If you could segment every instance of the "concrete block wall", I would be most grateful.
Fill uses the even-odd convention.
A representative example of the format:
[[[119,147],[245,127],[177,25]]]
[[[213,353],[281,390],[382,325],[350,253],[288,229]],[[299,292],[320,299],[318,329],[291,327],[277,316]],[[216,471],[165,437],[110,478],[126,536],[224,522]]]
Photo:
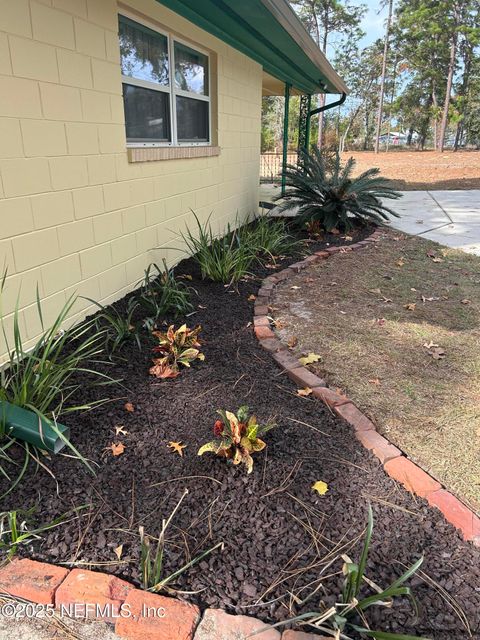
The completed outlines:
[[[0,0],[0,269],[7,265],[9,274],[2,300],[2,312],[8,329],[18,296],[21,327],[29,344],[38,336],[40,329],[35,307],[37,285],[40,293],[46,323],[50,322],[73,292],[106,303],[122,298],[142,278],[144,267],[165,257],[170,265],[183,258],[177,234],[194,223],[190,208],[204,221],[211,212],[214,229],[219,232],[227,223],[257,210],[260,143],[262,71],[259,65],[153,0],[130,0],[126,6],[107,0]],[[216,61],[217,89],[213,117],[222,154],[212,157],[132,163],[127,158],[118,43],[118,13],[124,8],[211,51]],[[86,300],[78,299],[72,318],[76,321],[94,309]],[[0,336],[0,357],[5,351],[4,340]]]

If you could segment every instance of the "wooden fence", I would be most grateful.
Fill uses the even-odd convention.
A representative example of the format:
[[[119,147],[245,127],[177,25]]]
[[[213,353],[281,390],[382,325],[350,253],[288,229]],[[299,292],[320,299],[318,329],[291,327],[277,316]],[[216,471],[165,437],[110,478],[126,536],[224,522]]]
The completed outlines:
[[[281,153],[267,152],[260,155],[260,178],[262,182],[281,182],[282,164],[283,157]],[[297,152],[289,152],[287,155],[287,164],[297,164]]]

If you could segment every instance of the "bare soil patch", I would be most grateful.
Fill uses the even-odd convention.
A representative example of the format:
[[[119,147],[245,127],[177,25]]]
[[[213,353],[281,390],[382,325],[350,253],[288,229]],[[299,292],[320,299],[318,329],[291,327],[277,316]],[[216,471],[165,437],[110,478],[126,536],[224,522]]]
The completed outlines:
[[[361,251],[340,254],[305,271],[278,287],[275,302],[275,313],[281,328],[278,332],[284,341],[299,340],[293,351],[297,356],[313,351],[322,359],[311,367],[332,386],[343,389],[352,400],[373,419],[380,431],[473,508],[480,509],[480,259],[419,238],[388,231],[382,241]]]
[[[431,151],[417,151],[396,150],[381,153],[351,151],[343,154],[344,160],[352,156],[357,160],[356,171],[359,173],[371,167],[379,167],[384,176],[394,181],[397,189],[404,190],[439,190],[462,189],[480,189],[480,151],[446,151],[442,153]]]

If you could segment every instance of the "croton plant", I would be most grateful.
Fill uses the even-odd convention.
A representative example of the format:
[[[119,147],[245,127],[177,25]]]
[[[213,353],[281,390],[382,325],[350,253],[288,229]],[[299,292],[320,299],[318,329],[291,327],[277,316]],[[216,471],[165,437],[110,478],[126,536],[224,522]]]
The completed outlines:
[[[253,461],[252,454],[264,449],[266,444],[260,437],[277,425],[273,423],[268,423],[264,425],[258,425],[256,415],[249,415],[249,406],[241,406],[238,410],[236,415],[232,412],[221,410],[217,412],[221,417],[214,424],[213,431],[216,439],[203,445],[198,452],[200,456],[207,452],[211,452],[226,458],[235,465],[243,463],[247,469],[247,473],[251,473],[253,469]]]
[[[150,369],[150,374],[162,379],[169,378],[175,378],[180,374],[179,365],[190,367],[190,363],[196,360],[204,360],[205,356],[200,350],[201,343],[198,338],[201,329],[201,325],[192,330],[184,324],[176,330],[172,324],[166,332],[154,331],[151,333],[158,339],[159,343],[153,350],[159,356],[153,359],[153,365]]]

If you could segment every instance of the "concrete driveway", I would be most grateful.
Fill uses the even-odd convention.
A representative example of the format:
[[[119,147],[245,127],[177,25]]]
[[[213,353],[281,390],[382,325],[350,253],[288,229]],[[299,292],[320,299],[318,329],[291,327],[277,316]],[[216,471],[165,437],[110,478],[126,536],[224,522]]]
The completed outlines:
[[[461,249],[469,253],[480,255],[480,190],[440,190],[436,191],[411,191],[403,192],[403,197],[399,200],[394,202],[391,208],[402,216],[398,219],[392,219],[391,226],[409,234],[420,235],[450,247]],[[386,203],[391,206],[391,201]]]

